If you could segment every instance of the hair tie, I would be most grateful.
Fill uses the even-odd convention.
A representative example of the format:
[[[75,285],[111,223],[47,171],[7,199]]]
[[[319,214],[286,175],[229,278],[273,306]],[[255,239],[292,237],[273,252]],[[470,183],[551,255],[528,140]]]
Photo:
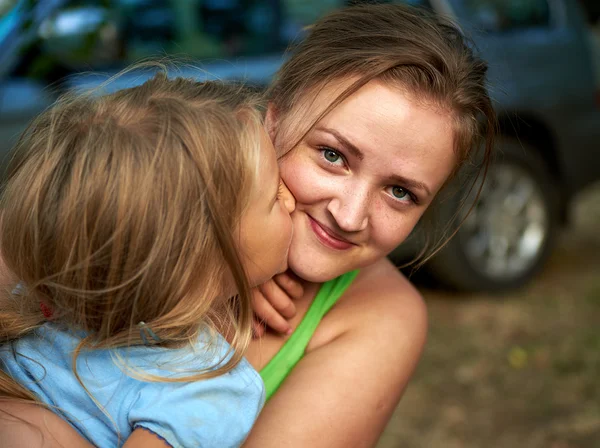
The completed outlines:
[[[140,336],[145,346],[146,345],[151,345],[147,339],[147,335],[149,335],[154,341],[158,343],[162,342],[162,341],[144,321],[139,321],[138,326],[140,330]]]
[[[43,315],[46,320],[50,320],[52,318],[53,314],[53,312],[51,308],[47,306],[44,302],[40,302],[40,309]]]

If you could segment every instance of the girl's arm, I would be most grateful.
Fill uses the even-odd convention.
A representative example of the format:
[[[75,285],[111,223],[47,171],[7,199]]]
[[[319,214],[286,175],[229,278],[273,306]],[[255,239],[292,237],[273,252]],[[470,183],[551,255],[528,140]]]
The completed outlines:
[[[244,447],[328,447],[370,447],[375,445],[399,400],[414,370],[422,352],[426,337],[427,321],[426,308],[420,295],[390,263],[385,260],[363,270],[348,293],[323,320],[305,355],[263,410]]]
[[[152,432],[147,430],[143,428],[136,428],[133,432],[129,438],[128,438],[122,448],[170,448],[172,447],[161,438]]]

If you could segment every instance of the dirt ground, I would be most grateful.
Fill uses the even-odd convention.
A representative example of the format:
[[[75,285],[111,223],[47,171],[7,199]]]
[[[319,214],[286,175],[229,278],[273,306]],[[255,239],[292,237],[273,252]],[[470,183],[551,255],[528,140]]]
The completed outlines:
[[[572,225],[563,233],[549,263],[539,277],[528,287],[501,297],[483,295],[466,297],[434,290],[423,290],[430,311],[430,330],[428,344],[416,374],[377,448],[600,448],[600,184],[581,195],[574,209]]]

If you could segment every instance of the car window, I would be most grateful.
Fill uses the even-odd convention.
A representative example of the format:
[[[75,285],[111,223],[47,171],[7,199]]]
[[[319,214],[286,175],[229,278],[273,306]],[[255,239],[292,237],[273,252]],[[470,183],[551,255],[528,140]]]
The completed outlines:
[[[36,28],[38,41],[20,49],[19,62],[11,76],[42,79],[47,82],[53,82],[72,72],[117,69],[144,58],[166,55],[183,58],[193,64],[201,60],[235,61],[239,58],[281,54],[292,40],[300,36],[305,28],[327,12],[349,4],[344,0],[114,0],[110,2],[81,2],[74,0],[64,0],[59,8],[52,10]],[[0,32],[11,24],[6,20],[0,23]]]
[[[417,6],[429,6],[429,0],[376,1],[372,0],[213,0],[196,1],[184,0],[177,1],[155,0],[127,0],[128,7],[122,9],[122,15],[128,18],[127,28],[130,32],[127,42],[130,61],[141,57],[155,54],[157,50],[182,53],[192,57],[222,57],[226,58],[255,55],[283,51],[291,41],[301,37],[306,28],[324,15],[336,9],[355,4],[366,3],[405,3]]]
[[[14,78],[27,78],[53,84],[73,73],[98,71],[112,73],[139,60],[164,55],[188,61],[195,66],[198,62],[215,61],[234,66],[240,59],[249,58],[259,59],[265,56],[279,58],[292,41],[302,38],[308,26],[327,13],[352,4],[373,3],[373,0],[118,0],[107,1],[48,0],[44,3],[37,3],[33,0],[12,0],[35,12],[42,5],[46,5],[38,20],[22,27],[21,34],[26,32],[33,37],[32,41],[20,46],[13,60],[18,61],[7,75]],[[411,5],[429,7],[429,0],[387,0],[379,3],[406,3]],[[10,17],[0,23],[0,33],[11,26]],[[19,41],[18,36],[13,36],[13,41]]]
[[[281,0],[209,0],[197,1],[181,0],[177,1],[165,0],[130,0],[121,2],[119,13],[124,23],[122,28],[128,31],[123,37],[125,56],[128,62],[159,53],[180,54],[193,59],[202,58],[231,58],[279,51],[282,46],[280,35],[282,4]]]
[[[429,0],[405,0],[401,1],[397,1],[393,3],[403,3],[408,4],[414,6],[429,8],[431,8],[431,4],[430,4]]]
[[[281,38],[286,44],[302,36],[305,28],[313,23],[319,18],[331,11],[346,6],[349,2],[342,0],[282,0],[282,15]]]
[[[351,5],[356,4],[367,3],[365,4],[372,3],[390,3],[395,4],[399,3],[419,7],[431,8],[431,4],[429,0],[378,0],[380,1],[374,0],[350,0],[345,3]]]
[[[488,31],[505,32],[529,28],[546,27],[550,26],[550,7],[547,0],[465,0],[465,5],[469,18],[473,25],[480,27]]]
[[[4,5],[0,4],[0,42],[2,42],[10,32],[19,18],[19,8],[14,4],[8,3]]]

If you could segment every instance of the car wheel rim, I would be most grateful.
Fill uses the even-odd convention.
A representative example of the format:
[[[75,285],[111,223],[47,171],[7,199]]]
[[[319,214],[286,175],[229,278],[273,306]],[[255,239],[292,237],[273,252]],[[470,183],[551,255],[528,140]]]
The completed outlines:
[[[540,256],[548,237],[549,225],[549,216],[541,190],[525,169],[514,164],[498,163],[491,168],[478,201],[464,223],[459,233],[466,257],[473,268],[493,280],[508,281],[522,276],[535,265]]]

